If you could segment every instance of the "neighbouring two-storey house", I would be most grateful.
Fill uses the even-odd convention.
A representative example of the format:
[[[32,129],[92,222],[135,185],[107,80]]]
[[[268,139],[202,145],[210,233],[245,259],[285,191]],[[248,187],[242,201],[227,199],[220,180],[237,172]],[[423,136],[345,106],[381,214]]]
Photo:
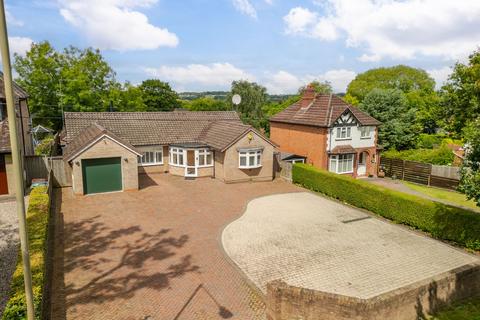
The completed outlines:
[[[3,73],[0,72],[0,195],[13,195],[15,191],[14,178],[10,139],[10,133],[7,116],[6,99],[3,80]],[[27,102],[29,94],[17,84],[13,82],[13,88],[15,107],[15,113],[17,120],[17,127],[18,139],[22,162],[25,156],[29,156],[34,154],[34,149],[31,128],[30,116]]]
[[[378,126],[380,122],[357,108],[346,103],[340,98],[332,94],[316,94],[312,86],[308,86],[300,100],[279,113],[270,118],[270,139],[278,145],[278,149],[285,155],[285,160],[294,159],[300,159],[319,168],[340,174],[348,174],[354,176],[376,175],[379,161],[379,148],[377,144]]]

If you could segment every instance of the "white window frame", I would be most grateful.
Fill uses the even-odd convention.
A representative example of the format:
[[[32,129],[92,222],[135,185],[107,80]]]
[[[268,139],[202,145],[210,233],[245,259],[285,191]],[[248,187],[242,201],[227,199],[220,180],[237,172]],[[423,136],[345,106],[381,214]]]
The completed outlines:
[[[174,166],[181,167],[185,167],[186,165],[186,149],[181,148],[177,147],[170,147],[169,150],[169,165]],[[180,164],[180,157],[181,156],[182,161]]]
[[[360,138],[363,139],[370,139],[372,136],[372,127],[368,126],[361,126],[360,129]]]
[[[338,155],[331,155],[330,158],[329,171],[339,174],[346,174],[353,173],[354,169],[354,154],[340,154]],[[350,162],[352,168],[346,167],[346,171],[343,171],[346,162],[347,166]]]
[[[163,149],[157,149],[153,150],[149,150],[141,151],[142,155],[138,157],[138,165],[141,166],[148,166],[163,165]],[[154,161],[145,161],[149,158],[153,160]],[[160,160],[161,161],[157,161],[158,157],[159,154]]]
[[[301,158],[296,158],[298,159],[290,159],[285,161],[292,163],[293,164],[297,163],[301,163],[303,164],[305,163],[305,159]]]
[[[263,150],[257,149],[254,149],[250,150],[243,150],[239,151],[239,168],[242,169],[251,169],[263,167],[262,166]],[[240,164],[242,163],[242,158],[245,158],[245,165]],[[252,158],[253,156],[253,163],[250,163]]]
[[[214,162],[213,156],[213,152],[211,150],[207,149],[197,149],[196,151],[196,155],[198,158],[198,166],[199,168],[206,167],[212,167]],[[200,158],[203,156],[205,159],[205,164],[201,165],[200,162]],[[208,156],[210,156],[210,163],[207,163]]]
[[[337,140],[350,140],[351,138],[352,131],[351,126],[344,126],[340,127],[336,127],[336,133],[335,131],[336,139]]]

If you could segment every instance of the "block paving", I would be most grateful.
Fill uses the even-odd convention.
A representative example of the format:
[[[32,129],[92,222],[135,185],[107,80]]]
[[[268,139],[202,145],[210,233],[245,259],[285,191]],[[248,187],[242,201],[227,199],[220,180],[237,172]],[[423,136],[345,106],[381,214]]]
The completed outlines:
[[[83,196],[74,196],[71,188],[56,189],[55,246],[53,261],[53,303],[50,315],[52,319],[96,319],[169,320],[182,319],[265,319],[265,308],[261,292],[251,284],[225,254],[222,248],[220,238],[224,226],[241,216],[248,202],[257,197],[274,194],[301,191],[302,189],[282,181],[230,184],[225,184],[212,178],[203,178],[192,181],[166,174],[148,175],[140,178],[141,190],[135,191]]]

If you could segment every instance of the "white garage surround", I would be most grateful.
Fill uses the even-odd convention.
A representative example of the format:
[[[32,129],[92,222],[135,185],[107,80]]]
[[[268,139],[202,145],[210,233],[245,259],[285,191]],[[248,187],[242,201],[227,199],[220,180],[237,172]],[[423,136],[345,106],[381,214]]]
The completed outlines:
[[[310,193],[306,192],[270,196],[256,199],[250,202],[243,216],[226,227],[222,235],[222,241],[226,252],[251,280],[265,293],[267,283],[273,280],[281,279],[290,285],[366,299],[417,282],[470,263],[479,263],[480,259],[437,241],[375,218],[362,211]]]

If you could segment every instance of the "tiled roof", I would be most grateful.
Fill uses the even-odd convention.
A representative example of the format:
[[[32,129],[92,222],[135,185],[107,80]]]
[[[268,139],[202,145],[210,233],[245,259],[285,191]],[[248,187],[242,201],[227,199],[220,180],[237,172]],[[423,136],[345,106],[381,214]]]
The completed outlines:
[[[254,129],[250,126],[242,124],[237,113],[233,111],[217,111],[205,112],[183,111],[167,112],[93,112],[77,113],[69,112],[65,113],[66,144],[71,144],[79,137],[84,134],[83,132],[94,123],[110,131],[120,139],[127,141],[134,146],[158,145],[194,143],[203,143],[221,151],[246,131]]]
[[[322,127],[331,127],[335,122],[344,112],[348,110],[354,115],[361,125],[379,125],[380,122],[357,108],[346,103],[340,98],[334,95],[324,94],[317,94],[314,99],[306,102],[302,99],[270,118],[270,121],[287,123],[308,125]]]
[[[14,94],[16,98],[24,99],[28,98],[28,93],[16,83],[14,81],[13,84],[13,88]],[[5,99],[5,91],[3,79],[3,72],[0,71],[0,99]]]
[[[341,146],[337,146],[329,153],[334,154],[348,154],[357,153],[357,151],[350,145],[339,145]]]
[[[11,153],[10,137],[8,124],[8,120],[6,119],[0,122],[0,153]]]
[[[134,148],[129,142],[122,139],[118,137],[114,134],[105,128],[95,123],[94,123],[84,130],[64,148],[64,158],[69,161],[74,156],[81,150],[87,146],[101,136],[105,135],[118,142],[124,145],[128,148],[138,153],[140,152]]]

